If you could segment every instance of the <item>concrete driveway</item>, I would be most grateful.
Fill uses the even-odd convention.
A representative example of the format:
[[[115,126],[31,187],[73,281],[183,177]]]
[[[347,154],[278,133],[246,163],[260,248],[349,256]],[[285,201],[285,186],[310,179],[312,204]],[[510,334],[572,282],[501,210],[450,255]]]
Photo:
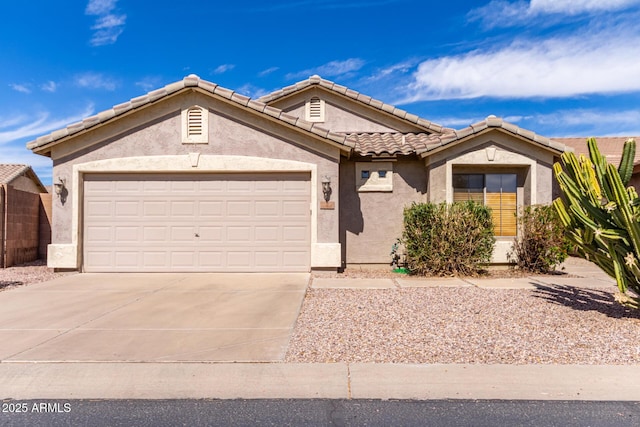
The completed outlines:
[[[309,273],[277,274],[221,274],[203,273],[107,274],[85,273],[65,276],[50,281],[0,292],[0,361],[152,361],[156,362],[185,361],[279,361],[283,359],[309,280]]]

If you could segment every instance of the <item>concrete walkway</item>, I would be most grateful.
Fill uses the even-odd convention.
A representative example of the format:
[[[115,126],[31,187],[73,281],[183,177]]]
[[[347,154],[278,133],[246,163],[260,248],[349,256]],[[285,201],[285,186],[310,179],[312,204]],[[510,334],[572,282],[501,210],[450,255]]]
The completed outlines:
[[[527,289],[532,290],[547,285],[615,289],[615,280],[607,275],[595,265],[587,261],[576,258],[570,258],[556,269],[563,274],[555,275],[532,275],[521,277],[508,278],[454,277],[430,277],[426,278],[416,277],[399,274],[393,278],[364,279],[325,277],[315,277],[312,281],[312,287],[318,289],[384,289],[418,287],[468,287],[473,286],[486,289]]]
[[[640,401],[640,366],[514,365],[421,365],[399,364],[365,364],[203,363],[8,363],[0,363],[0,399],[188,399],[209,398],[232,399],[238,398],[257,399],[270,398],[385,399],[496,399],[529,400],[612,400]]]
[[[289,364],[280,362],[288,341],[288,331],[297,314],[304,290],[297,279],[290,282],[275,278],[250,281],[244,291],[222,280],[215,296],[211,292],[211,279],[191,279],[185,282],[177,275],[130,290],[125,282],[109,281],[94,285],[92,298],[81,298],[72,289],[85,286],[89,275],[81,274],[63,286],[55,281],[0,293],[0,399],[125,399],[232,398],[463,399],[589,400],[640,400],[640,366],[538,365],[433,365],[346,363],[316,364]],[[600,287],[614,289],[615,283],[596,267],[582,260],[571,259],[565,263],[566,276],[534,276],[515,279],[418,279],[402,277],[392,279],[366,280],[315,278],[313,287],[381,288],[413,286],[475,286],[483,288],[525,288],[548,285]],[[206,308],[209,316],[225,313],[237,321],[233,314],[242,309],[242,298],[261,287],[271,288],[271,295],[251,294],[268,310],[254,318],[251,328],[281,328],[278,342],[271,334],[263,340],[252,336],[235,353],[213,348],[211,343],[220,348],[222,336],[204,334],[193,340],[174,334],[185,326],[187,312],[168,310],[168,305]],[[157,352],[160,341],[154,342],[151,318],[168,328],[162,342],[170,351]],[[273,362],[251,363],[249,355],[260,347],[263,356],[270,353]],[[150,327],[127,332],[126,318],[134,318]],[[284,305],[298,308],[278,314],[278,303],[290,297],[297,300]],[[107,358],[120,351],[136,354],[137,364],[128,358]],[[96,299],[106,300],[113,308],[100,313],[96,308]],[[29,300],[39,296],[47,303],[36,312]],[[22,319],[22,329],[12,330],[11,319]],[[192,319],[205,324],[214,320],[197,316]],[[202,351],[193,353],[200,339],[205,341]],[[237,363],[210,361],[216,353],[220,360],[233,360]],[[122,328],[121,335],[112,332],[117,325]],[[76,347],[84,349],[81,358]]]

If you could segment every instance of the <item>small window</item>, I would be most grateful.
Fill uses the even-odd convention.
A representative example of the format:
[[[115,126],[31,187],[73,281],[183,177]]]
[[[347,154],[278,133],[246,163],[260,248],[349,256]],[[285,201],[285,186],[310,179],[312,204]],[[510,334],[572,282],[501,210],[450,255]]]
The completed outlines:
[[[312,97],[306,102],[305,109],[305,120],[313,122],[325,122],[325,102],[318,97]]]
[[[192,106],[182,111],[182,118],[183,126],[182,137],[183,143],[208,143],[208,110],[199,106]]]
[[[356,190],[359,192],[389,192],[393,191],[393,163],[389,161],[375,161],[371,162],[356,162]]]

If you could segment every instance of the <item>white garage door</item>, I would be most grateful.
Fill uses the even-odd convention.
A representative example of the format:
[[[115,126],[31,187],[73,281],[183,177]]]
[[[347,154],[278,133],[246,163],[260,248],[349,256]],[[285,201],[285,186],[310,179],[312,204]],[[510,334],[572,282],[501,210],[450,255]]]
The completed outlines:
[[[253,174],[93,174],[84,176],[84,270],[88,272],[133,272],[192,271],[199,272],[236,271],[241,272],[310,271],[310,182],[308,173]]]

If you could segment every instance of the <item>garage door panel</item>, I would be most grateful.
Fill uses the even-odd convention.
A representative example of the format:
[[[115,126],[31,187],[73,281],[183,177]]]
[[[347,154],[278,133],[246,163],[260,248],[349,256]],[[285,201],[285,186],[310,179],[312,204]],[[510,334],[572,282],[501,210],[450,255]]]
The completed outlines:
[[[115,265],[120,268],[134,268],[139,265],[139,253],[136,251],[119,251],[114,254],[115,261]]]
[[[171,238],[169,243],[174,243],[178,242],[182,243],[187,242],[193,242],[196,233],[194,226],[170,226],[170,234]]]
[[[254,238],[257,243],[277,243],[280,239],[280,227],[276,226],[256,226],[255,229],[255,233]]]
[[[167,240],[167,227],[163,226],[143,226],[143,236],[144,242],[163,242]]]
[[[166,217],[169,210],[168,210],[167,206],[167,202],[161,201],[143,201],[143,213],[145,217],[151,216],[160,217]]]
[[[115,237],[116,241],[123,242],[137,242],[141,241],[141,227],[123,226],[115,226]]]
[[[247,268],[251,268],[253,263],[252,254],[250,251],[246,250],[227,251],[227,266],[231,268],[240,268],[238,267]]]
[[[174,201],[170,203],[170,217],[177,217],[184,216],[193,217],[196,210],[195,206],[196,202],[194,201]]]
[[[109,243],[113,240],[112,233],[112,227],[106,226],[91,226],[86,228],[86,238],[93,242],[105,242]]]
[[[241,201],[227,201],[227,209],[226,213],[229,218],[241,217],[245,217],[247,218],[251,216],[251,209],[252,205],[251,201],[247,200]]]
[[[149,174],[98,174],[85,176],[84,225],[84,271],[308,271],[310,260],[310,183],[308,174],[265,174],[195,174],[171,175]]]
[[[168,257],[166,252],[154,251],[150,251],[148,250],[143,252],[142,265],[142,270],[149,269],[160,271],[164,270],[168,264]]]
[[[259,217],[268,216],[276,217],[280,217],[281,207],[281,202],[277,201],[256,201],[254,206],[255,210],[255,215]]]
[[[136,181],[115,181],[115,190],[120,193],[127,193],[138,194],[143,191],[143,187],[142,182]]]
[[[281,257],[279,252],[275,251],[255,251],[255,263],[256,267],[269,268],[277,268],[281,263]]]
[[[200,201],[198,204],[198,213],[201,218],[219,219],[224,217],[225,207],[224,202],[220,201]]]

